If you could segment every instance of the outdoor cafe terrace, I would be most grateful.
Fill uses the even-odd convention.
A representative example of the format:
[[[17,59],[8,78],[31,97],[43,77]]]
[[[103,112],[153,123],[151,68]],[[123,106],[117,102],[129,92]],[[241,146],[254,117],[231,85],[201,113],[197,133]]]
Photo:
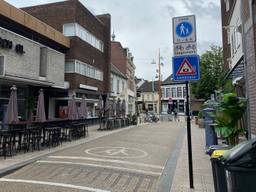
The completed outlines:
[[[80,105],[80,110],[78,110],[74,95],[68,107],[68,118],[62,119],[47,120],[45,114],[44,96],[42,88],[39,92],[39,95],[37,103],[35,121],[19,121],[18,116],[17,93],[17,89],[15,85],[11,89],[10,97],[7,108],[3,121],[0,125],[0,155],[4,158],[15,155],[21,152],[26,152],[44,149],[48,147],[55,147],[65,142],[83,138],[89,136],[88,126],[98,124],[99,126],[99,130],[109,130],[129,126],[131,123],[130,119],[125,116],[125,101],[121,101],[120,99],[111,101],[107,98],[105,102],[103,101],[101,95],[98,102],[98,117],[88,117],[87,104],[84,96]]]

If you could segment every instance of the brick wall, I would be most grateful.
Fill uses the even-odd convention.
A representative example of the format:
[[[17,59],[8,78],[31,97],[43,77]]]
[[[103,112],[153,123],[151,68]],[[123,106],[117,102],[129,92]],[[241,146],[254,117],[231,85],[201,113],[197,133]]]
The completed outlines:
[[[111,42],[111,63],[117,67],[120,71],[121,72],[125,75],[126,75],[127,71],[126,58],[125,51],[121,44],[119,43],[121,42]]]
[[[227,28],[223,27],[225,26],[228,26],[229,24],[230,11],[226,11],[226,9],[225,0],[221,0],[221,6],[222,24],[222,33],[223,51],[224,67],[224,71],[227,72],[229,71],[229,65],[228,58],[232,57],[231,56],[230,44],[228,44],[228,39]]]
[[[48,4],[24,8],[23,10],[43,21],[59,31],[62,32],[63,28],[63,24],[68,23],[77,23],[82,26],[91,33],[99,39],[103,41],[104,45],[104,53],[93,47],[79,38],[77,37],[71,37],[71,43],[70,50],[67,52],[66,57],[67,60],[72,59],[77,59],[81,61],[89,64],[103,71],[103,77],[104,81],[95,80],[85,76],[70,74],[65,75],[66,79],[65,80],[69,81],[73,89],[78,89],[80,84],[84,84],[92,86],[97,86],[100,92],[110,92],[110,57],[111,53],[110,46],[111,20],[110,14],[95,16],[87,9],[77,0],[70,0],[68,1]]]
[[[255,32],[256,26],[251,25],[245,32],[244,39],[245,46],[246,58],[247,66],[246,64],[247,75],[247,79],[246,79],[248,87],[249,106],[250,116],[249,121],[252,133],[255,134],[256,134],[256,75],[256,71],[255,46]],[[243,14],[246,16],[246,13]]]

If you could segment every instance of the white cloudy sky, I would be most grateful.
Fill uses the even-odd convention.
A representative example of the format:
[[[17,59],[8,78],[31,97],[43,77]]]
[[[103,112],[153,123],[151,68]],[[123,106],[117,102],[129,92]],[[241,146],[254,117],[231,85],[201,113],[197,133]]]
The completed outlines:
[[[171,74],[172,41],[171,17],[173,17],[194,14],[196,15],[197,23],[197,28],[198,50],[199,54],[208,49],[210,45],[221,45],[221,28],[220,5],[219,0],[79,0],[95,14],[110,13],[112,18],[112,28],[116,35],[116,40],[121,42],[124,47],[129,47],[135,58],[136,74],[139,77],[150,80],[156,75],[156,65],[151,65],[152,60],[157,59],[158,49],[160,48],[164,61],[164,65],[162,69],[163,78],[165,78]],[[21,7],[59,1],[57,0],[28,0],[24,1],[18,0],[8,0],[6,1],[17,7]]]

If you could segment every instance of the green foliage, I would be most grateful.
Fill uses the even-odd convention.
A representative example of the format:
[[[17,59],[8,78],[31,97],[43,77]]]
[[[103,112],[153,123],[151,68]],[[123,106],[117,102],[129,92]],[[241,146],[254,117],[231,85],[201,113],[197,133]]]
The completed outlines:
[[[199,111],[198,116],[198,118],[202,119],[203,117],[202,111]]]
[[[224,76],[223,61],[223,50],[221,47],[215,46],[211,46],[209,51],[207,51],[203,54],[201,56],[200,61],[201,79],[195,83],[192,84],[192,94],[197,98],[208,99],[212,93],[216,90],[220,89],[222,87],[223,83]]]
[[[229,81],[226,81],[223,87],[223,93],[235,93],[235,89],[232,83],[232,80],[227,80]]]
[[[238,135],[244,131],[243,129],[238,127],[237,125],[239,120],[241,119],[244,114],[246,110],[246,101],[237,97],[238,96],[234,93],[228,93],[223,95],[223,98],[220,104],[217,109],[215,116],[215,120],[217,124],[217,131],[219,131],[220,132],[222,136],[226,138],[229,144],[233,145],[238,143]]]

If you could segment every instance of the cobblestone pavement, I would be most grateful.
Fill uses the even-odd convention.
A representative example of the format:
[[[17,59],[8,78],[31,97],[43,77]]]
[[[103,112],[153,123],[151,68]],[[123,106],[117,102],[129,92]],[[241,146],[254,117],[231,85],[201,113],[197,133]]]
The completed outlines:
[[[177,140],[178,136],[182,131],[184,124],[183,122],[178,123],[174,122],[166,122],[164,123],[150,124],[129,129],[105,136],[77,146],[56,152],[20,169],[15,172],[0,179],[0,191],[6,192],[7,191],[17,192],[38,191],[42,192],[51,191],[85,191],[106,192],[110,191],[115,192],[135,191],[143,192],[156,191],[158,183],[166,162],[171,154]]]
[[[214,186],[213,182],[211,164],[209,158],[209,156],[205,154],[205,148],[204,150],[205,140],[205,135],[204,137],[205,130],[199,128],[195,124],[192,127],[192,143],[193,157],[194,179],[194,189],[190,189],[189,186],[188,160],[187,147],[187,135],[185,136],[178,160],[176,168],[172,185],[171,192],[214,192]]]

